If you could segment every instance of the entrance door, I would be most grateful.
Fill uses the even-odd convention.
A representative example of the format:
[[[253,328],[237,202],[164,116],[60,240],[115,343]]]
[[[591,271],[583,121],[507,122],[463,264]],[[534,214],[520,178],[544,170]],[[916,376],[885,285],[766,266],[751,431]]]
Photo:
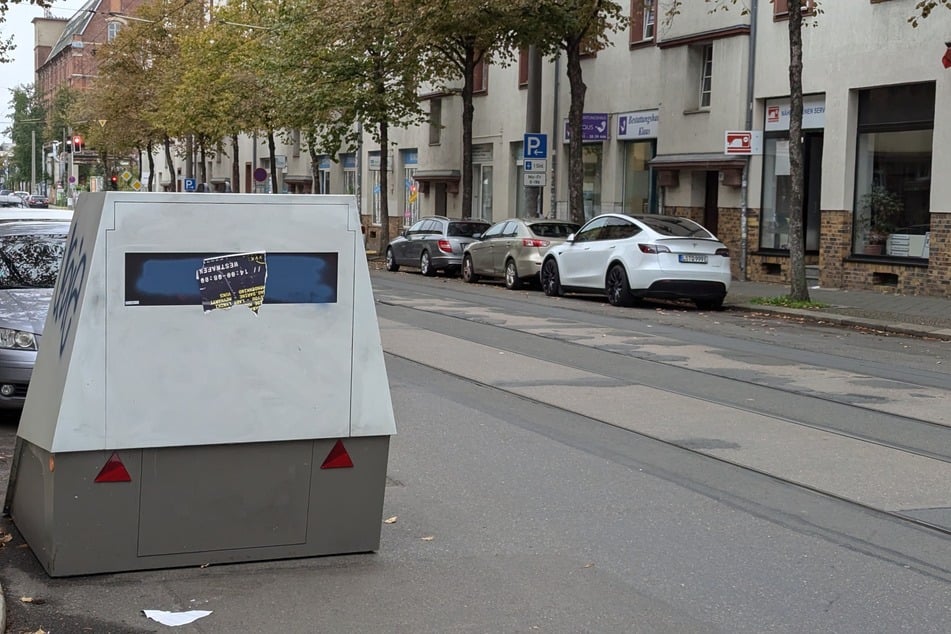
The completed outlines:
[[[447,183],[434,183],[434,213],[438,216],[447,216]]]
[[[821,223],[820,212],[823,139],[822,132],[804,134],[804,164],[803,219],[805,230],[805,252],[818,252],[820,241],[820,227]]]
[[[703,224],[705,228],[715,235],[718,235],[718,203],[719,171],[706,171],[706,177]]]

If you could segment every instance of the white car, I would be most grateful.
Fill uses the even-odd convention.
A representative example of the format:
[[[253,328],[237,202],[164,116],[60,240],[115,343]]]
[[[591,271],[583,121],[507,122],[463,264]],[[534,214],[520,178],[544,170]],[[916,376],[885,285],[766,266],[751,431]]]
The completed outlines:
[[[730,286],[731,272],[728,248],[704,227],[686,218],[658,215],[603,214],[592,219],[564,243],[553,247],[546,253],[541,272],[541,284],[546,295],[555,296],[568,292],[593,292],[606,294],[610,303],[616,306],[631,306],[640,298],[690,299],[701,309],[720,309]]]

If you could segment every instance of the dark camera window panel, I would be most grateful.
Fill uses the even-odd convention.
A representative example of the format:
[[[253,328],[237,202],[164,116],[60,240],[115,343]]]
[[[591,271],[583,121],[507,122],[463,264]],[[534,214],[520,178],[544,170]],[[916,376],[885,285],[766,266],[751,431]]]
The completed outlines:
[[[202,305],[199,282],[195,275],[207,258],[229,255],[224,253],[125,253],[125,304],[136,306]],[[294,253],[266,252],[267,273],[264,304],[308,304],[337,302],[338,276],[338,253]]]

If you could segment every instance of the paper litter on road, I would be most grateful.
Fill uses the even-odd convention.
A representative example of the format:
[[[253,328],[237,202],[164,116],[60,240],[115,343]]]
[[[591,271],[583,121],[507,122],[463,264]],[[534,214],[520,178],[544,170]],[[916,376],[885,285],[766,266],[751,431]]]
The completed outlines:
[[[198,610],[194,610],[182,612],[172,612],[160,610],[147,610],[143,610],[145,616],[158,622],[164,625],[173,626],[178,626],[191,623],[198,619],[212,614],[212,611]]]

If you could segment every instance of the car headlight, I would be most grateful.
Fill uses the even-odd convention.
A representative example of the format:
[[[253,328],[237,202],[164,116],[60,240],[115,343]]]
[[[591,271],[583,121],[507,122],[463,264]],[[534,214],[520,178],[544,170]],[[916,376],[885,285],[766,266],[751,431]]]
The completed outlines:
[[[37,350],[36,341],[33,333],[17,330],[4,328],[0,328],[0,348],[5,349],[32,350]]]

